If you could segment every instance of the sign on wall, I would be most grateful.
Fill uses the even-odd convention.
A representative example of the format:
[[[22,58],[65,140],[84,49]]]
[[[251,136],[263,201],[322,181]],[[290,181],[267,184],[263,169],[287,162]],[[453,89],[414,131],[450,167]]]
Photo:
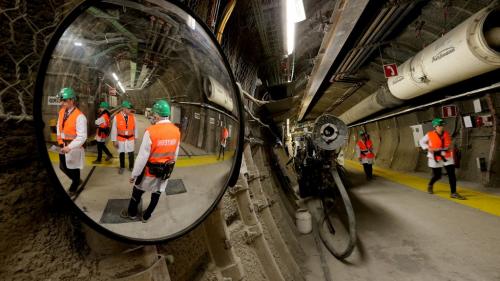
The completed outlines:
[[[200,119],[200,113],[195,112],[194,114],[194,118],[196,119]]]
[[[384,65],[383,66],[384,70],[384,74],[386,78],[395,77],[393,76],[398,76],[398,72],[397,65],[395,64],[386,64]]]
[[[442,109],[442,118],[456,117],[458,114],[458,108],[454,105],[445,105],[447,106],[442,106],[441,111]]]
[[[47,104],[50,105],[60,105],[60,102],[58,97],[57,95],[55,96],[47,96]]]

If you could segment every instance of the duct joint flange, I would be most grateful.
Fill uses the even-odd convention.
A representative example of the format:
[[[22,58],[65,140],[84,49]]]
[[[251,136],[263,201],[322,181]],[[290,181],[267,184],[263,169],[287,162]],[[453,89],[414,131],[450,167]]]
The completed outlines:
[[[241,184],[236,184],[236,185],[230,188],[229,187],[229,192],[230,196],[234,197],[238,195],[239,193],[247,191],[249,188],[247,186],[239,185]]]
[[[255,240],[261,236],[262,236],[262,229],[259,223],[258,225],[251,226],[246,228],[243,233],[243,237],[247,245],[248,244],[252,244]]]
[[[270,207],[270,204],[269,204],[263,200],[256,200],[254,203],[254,208],[258,214],[259,213],[262,212],[264,209]]]

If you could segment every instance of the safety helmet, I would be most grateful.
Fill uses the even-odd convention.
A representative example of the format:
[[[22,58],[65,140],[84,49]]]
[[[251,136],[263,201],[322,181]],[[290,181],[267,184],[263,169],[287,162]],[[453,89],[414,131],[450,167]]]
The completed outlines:
[[[165,100],[161,99],[161,100],[156,101],[153,106],[152,111],[162,117],[169,117],[171,112],[169,103]]]
[[[128,101],[126,101],[126,100],[122,102],[121,107],[127,108],[130,109],[132,108],[132,104]]]
[[[359,132],[359,133],[360,136],[364,136],[362,135],[367,134],[365,131],[361,130]]]
[[[445,123],[445,121],[440,118],[434,118],[432,121],[432,125],[433,127],[440,126],[444,125]]]
[[[99,106],[101,108],[109,109],[109,105],[108,102],[103,101],[103,102],[100,103]]]
[[[62,88],[59,94],[59,98],[63,100],[74,99],[76,98],[76,95],[73,89],[68,87],[66,88]]]

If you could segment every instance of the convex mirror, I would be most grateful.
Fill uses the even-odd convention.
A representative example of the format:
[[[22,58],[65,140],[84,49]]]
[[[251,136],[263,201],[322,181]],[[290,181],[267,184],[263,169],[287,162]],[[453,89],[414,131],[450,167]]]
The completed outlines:
[[[175,238],[186,233],[200,223],[216,205],[230,182],[235,181],[241,160],[242,133],[241,102],[229,65],[212,33],[195,15],[181,5],[161,0],[109,0],[84,2],[69,14],[55,32],[45,51],[37,79],[34,115],[37,123],[37,135],[43,159],[47,162],[48,171],[60,191],[64,192],[86,222],[98,230],[121,240],[145,243],[153,243]]]

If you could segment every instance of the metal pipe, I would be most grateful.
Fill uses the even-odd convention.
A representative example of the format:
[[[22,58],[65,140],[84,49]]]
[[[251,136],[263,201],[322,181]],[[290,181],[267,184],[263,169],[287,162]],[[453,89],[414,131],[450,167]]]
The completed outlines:
[[[488,165],[487,170],[488,171],[486,181],[486,185],[493,185],[492,178],[493,173],[492,168],[496,165],[497,161],[497,145],[498,147],[497,138],[499,128],[497,119],[497,115],[495,105],[491,94],[488,94],[486,97],[487,104],[492,118],[492,124],[493,122],[489,156],[489,161]]]
[[[254,162],[250,145],[246,144],[244,150],[244,156],[246,165],[248,172],[247,179],[251,191],[254,197],[254,201],[256,201],[257,209],[261,214],[261,217],[264,223],[267,227],[272,240],[274,243],[279,255],[283,260],[290,273],[296,281],[304,279],[299,267],[293,258],[283,239],[271,213],[269,200],[263,190],[261,183],[261,176],[259,170]]]
[[[279,281],[284,281],[284,278],[269,247],[269,246],[263,235],[263,228],[256,215],[254,205],[250,196],[248,183],[243,171],[240,170],[240,174],[236,185],[230,189],[230,193],[234,196],[237,202],[238,210],[241,218],[245,226],[244,237],[247,243],[254,248],[266,276],[268,280]]]
[[[383,87],[344,113],[340,117],[345,123],[349,124],[386,108],[391,108],[401,104],[405,101],[428,93],[433,91],[496,69],[500,68],[500,53],[489,45],[484,36],[485,23],[498,24],[491,19],[499,14],[497,6],[489,6],[478,12],[405,62],[399,68],[400,76],[388,78],[387,87]],[[488,30],[493,29],[498,26],[490,26]]]
[[[203,223],[205,240],[208,248],[211,259],[214,263],[219,274],[234,281],[242,280],[244,276],[244,270],[240,258],[235,253],[234,249],[231,244],[229,232],[221,210],[223,209],[223,200],[219,204],[213,212]]]

